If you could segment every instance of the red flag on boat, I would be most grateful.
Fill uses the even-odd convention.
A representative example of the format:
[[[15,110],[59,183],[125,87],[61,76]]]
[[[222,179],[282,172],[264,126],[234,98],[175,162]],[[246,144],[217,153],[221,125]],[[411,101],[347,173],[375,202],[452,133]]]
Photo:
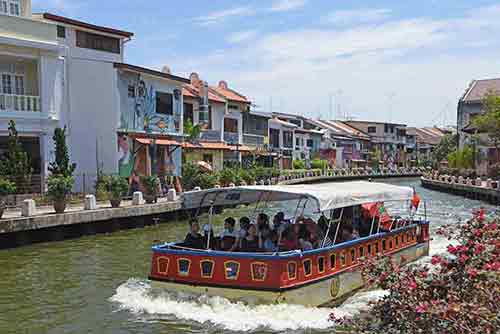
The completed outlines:
[[[414,187],[413,192],[413,196],[411,200],[411,205],[417,210],[419,206],[421,200],[419,195],[417,193]]]
[[[367,203],[362,205],[363,212],[367,218],[375,218],[373,217],[379,218],[379,223],[382,228],[386,230],[390,230],[392,226],[392,218],[388,213],[385,207],[383,202],[375,202],[373,203]]]

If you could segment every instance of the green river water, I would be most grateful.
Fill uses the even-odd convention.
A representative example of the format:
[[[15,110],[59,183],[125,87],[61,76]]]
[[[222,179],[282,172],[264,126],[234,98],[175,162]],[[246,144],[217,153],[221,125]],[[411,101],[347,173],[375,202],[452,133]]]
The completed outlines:
[[[221,298],[176,296],[152,290],[146,278],[150,264],[150,247],[155,240],[170,241],[182,239],[187,231],[186,221],[174,221],[151,227],[85,237],[79,239],[31,245],[15,249],[0,250],[0,334],[15,333],[59,334],[64,333],[214,333],[321,333],[334,331],[327,319],[331,309],[319,308],[309,308],[293,305],[268,305],[252,306],[231,303]],[[471,217],[471,210],[482,205],[489,209],[493,207],[480,202],[456,196],[423,189],[417,178],[386,181],[395,184],[415,186],[422,198],[427,201],[427,211],[433,231],[440,225]],[[359,312],[367,312],[366,303],[383,295],[383,291],[360,292],[336,309],[337,313],[349,315]],[[434,239],[431,244],[431,254],[443,252],[449,242],[433,235]],[[240,209],[232,212],[235,216],[246,213],[251,209]],[[291,207],[273,207],[274,210],[294,211]],[[229,215],[231,211],[226,211],[223,215]]]

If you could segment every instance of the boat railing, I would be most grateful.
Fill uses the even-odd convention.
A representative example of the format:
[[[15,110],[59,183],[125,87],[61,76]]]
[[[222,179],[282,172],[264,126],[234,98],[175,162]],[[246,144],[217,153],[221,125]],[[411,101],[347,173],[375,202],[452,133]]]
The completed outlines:
[[[233,252],[209,249],[197,249],[183,246],[182,243],[167,243],[160,245],[152,246],[153,251],[163,253],[198,255],[205,255],[229,257],[256,258],[276,259],[312,255],[325,252],[326,251],[339,250],[357,245],[366,242],[397,234],[416,227],[423,224],[428,224],[428,221],[415,221],[410,224],[392,230],[387,232],[382,231],[365,237],[361,237],[353,240],[347,241],[329,246],[305,251],[297,250],[274,252],[243,252],[233,251]]]

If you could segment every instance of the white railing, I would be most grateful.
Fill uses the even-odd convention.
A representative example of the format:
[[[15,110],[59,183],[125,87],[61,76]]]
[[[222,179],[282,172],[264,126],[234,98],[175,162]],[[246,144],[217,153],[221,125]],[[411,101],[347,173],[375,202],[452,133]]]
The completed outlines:
[[[17,111],[40,112],[40,96],[17,95],[9,94],[4,94],[0,93],[0,111]]]

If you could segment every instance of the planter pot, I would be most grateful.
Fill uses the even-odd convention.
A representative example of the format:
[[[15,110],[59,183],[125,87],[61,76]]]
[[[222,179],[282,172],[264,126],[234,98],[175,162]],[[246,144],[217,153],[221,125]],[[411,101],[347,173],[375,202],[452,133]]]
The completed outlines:
[[[53,203],[54,208],[56,213],[59,214],[64,213],[64,212],[66,208],[66,199],[61,199],[63,200],[55,200]]]
[[[157,196],[155,195],[150,195],[146,194],[145,196],[144,194],[144,199],[147,204],[150,204],[157,203]]]
[[[110,203],[112,207],[112,208],[116,208],[120,207],[121,201],[120,197],[119,199],[110,199]]]

